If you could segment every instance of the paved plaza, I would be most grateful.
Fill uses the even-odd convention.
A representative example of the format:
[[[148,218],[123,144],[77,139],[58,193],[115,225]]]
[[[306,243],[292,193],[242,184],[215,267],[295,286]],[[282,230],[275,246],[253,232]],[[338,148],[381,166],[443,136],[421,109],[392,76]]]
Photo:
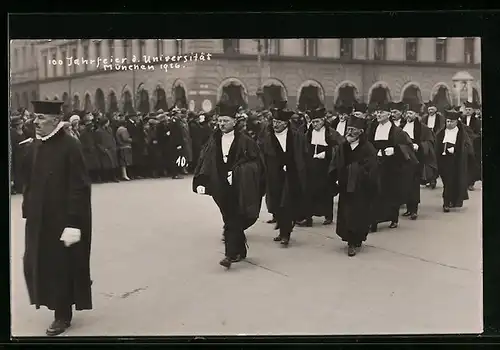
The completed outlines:
[[[270,217],[264,204],[260,220],[247,232],[249,247],[248,259],[226,270],[217,263],[223,258],[222,224],[219,212],[211,198],[194,194],[191,189],[191,176],[182,180],[160,179],[93,185],[93,236],[91,262],[93,285],[94,310],[77,312],[66,336],[232,335],[367,334],[478,333],[482,331],[481,189],[479,184],[462,209],[446,214],[441,209],[441,186],[434,190],[422,189],[422,203],[418,221],[400,218],[400,228],[389,230],[386,223],[379,225],[379,232],[371,234],[361,252],[351,259],[346,255],[345,245],[334,233],[335,226],[321,226],[322,218],[316,218],[313,228],[295,228],[289,250],[272,241],[276,231],[266,222]],[[43,336],[54,315],[44,308],[37,312],[29,303],[22,270],[22,258],[24,247],[24,221],[21,217],[21,196],[15,195],[11,201],[12,336]]]

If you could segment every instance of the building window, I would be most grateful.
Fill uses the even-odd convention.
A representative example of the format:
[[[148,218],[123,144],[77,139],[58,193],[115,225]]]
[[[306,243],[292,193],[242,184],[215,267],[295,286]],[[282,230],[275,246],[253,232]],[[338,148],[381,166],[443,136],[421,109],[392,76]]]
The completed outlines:
[[[146,41],[141,39],[140,41],[139,39],[139,60],[142,61],[143,59],[143,55],[146,55]]]
[[[374,60],[385,60],[386,58],[386,39],[384,38],[376,38],[374,41]]]
[[[77,48],[73,48],[72,50],[72,54],[73,60],[76,60],[78,56],[78,52]],[[71,65],[72,69],[71,68],[72,73],[76,73],[77,71],[77,67],[74,63]]]
[[[95,57],[96,61],[100,56],[101,58],[101,41],[96,41],[95,44]]]
[[[348,38],[350,39],[340,39],[340,57],[343,58],[348,59],[352,59],[353,57],[353,39]]]
[[[83,59],[87,62],[83,62],[84,70],[85,71],[89,70],[88,69],[89,51],[89,46],[87,41],[83,46]]]
[[[223,42],[223,49],[224,53],[229,54],[239,53],[239,39],[224,39]]]
[[[109,39],[108,42],[109,54],[112,59],[115,53],[114,39]]]
[[[446,38],[438,38],[437,37],[435,46],[436,58],[436,62],[446,62],[446,53],[447,45]]]
[[[164,50],[163,39],[157,39],[156,42],[156,47],[157,55],[159,58],[162,54],[163,55]]]
[[[184,53],[184,40],[182,39],[177,39],[175,43],[176,51],[176,55],[180,55]]]
[[[52,76],[55,77],[57,76],[57,64],[53,64],[52,67]],[[57,56],[56,52],[53,52],[52,57],[52,61],[55,62],[53,61],[57,62]]]
[[[468,64],[473,64],[475,63],[474,50],[474,38],[465,38],[464,41],[464,45],[465,63]]]
[[[280,40],[278,39],[260,39],[261,43],[263,46],[264,53],[267,55],[280,55]]]
[[[415,38],[407,38],[406,41],[406,60],[409,61],[416,61],[417,59],[417,39]]]
[[[61,55],[63,63],[62,67],[63,75],[64,76],[68,75],[67,74],[67,61],[66,59],[67,55],[65,50],[63,50],[62,52],[61,50]]]
[[[311,57],[316,57],[317,55],[317,39],[304,39],[304,56]]]
[[[48,68],[49,64],[48,59],[48,55],[47,51],[44,51],[42,54],[43,67],[44,71],[43,70],[43,75],[46,79],[48,76]]]

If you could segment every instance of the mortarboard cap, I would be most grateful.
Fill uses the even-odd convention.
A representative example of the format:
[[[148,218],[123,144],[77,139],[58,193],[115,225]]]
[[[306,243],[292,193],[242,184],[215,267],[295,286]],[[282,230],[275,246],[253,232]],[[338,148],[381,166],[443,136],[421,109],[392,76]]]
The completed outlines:
[[[459,119],[461,114],[455,110],[453,109],[451,110],[446,110],[444,114],[445,114],[445,118],[451,120],[457,120]]]
[[[347,127],[353,127],[357,129],[365,129],[366,127],[366,119],[357,117],[356,116],[352,116],[347,122]]]
[[[289,121],[294,114],[294,112],[290,110],[278,109],[273,109],[272,114],[274,119],[282,121]]]
[[[32,101],[33,106],[35,115],[36,114],[58,115],[62,114],[62,107],[64,103],[63,101],[51,101],[45,100],[47,101]]]

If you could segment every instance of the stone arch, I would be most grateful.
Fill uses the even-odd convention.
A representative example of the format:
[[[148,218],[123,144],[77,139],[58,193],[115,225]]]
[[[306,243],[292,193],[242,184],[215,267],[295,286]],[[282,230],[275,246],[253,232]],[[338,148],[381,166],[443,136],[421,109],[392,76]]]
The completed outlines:
[[[300,85],[297,91],[297,96],[299,99],[302,89],[305,87],[312,86],[318,88],[319,96],[319,98],[323,104],[324,98],[324,94],[325,94],[323,86],[317,81],[315,80],[306,80]]]
[[[288,98],[288,94],[285,86],[282,81],[275,78],[271,78],[267,80],[262,84],[262,91],[263,95],[262,95],[264,106],[267,108],[280,101],[287,100]]]
[[[114,113],[119,111],[119,104],[117,96],[115,90],[111,88],[108,93],[108,110],[110,113]]]
[[[421,89],[419,83],[412,81],[411,81],[407,83],[402,87],[400,97],[400,101],[401,101],[408,104],[415,103],[423,103]]]
[[[72,106],[73,110],[80,110],[80,103],[81,105],[80,97],[79,93],[74,93],[73,95]]]
[[[446,83],[442,82],[438,82],[438,83],[434,85],[431,91],[429,100],[433,102],[436,106],[439,111],[443,110],[447,107],[452,105],[452,96],[450,87]]]
[[[172,85],[171,95],[174,105],[178,107],[179,108],[187,108],[188,106],[187,95],[188,94],[187,85],[180,79],[176,79]]]
[[[239,87],[240,95],[239,99],[234,92],[234,99],[236,99],[235,103],[237,104],[244,105],[245,108],[248,103],[248,90],[244,83],[240,79],[232,77],[230,77],[223,80],[219,85],[217,89],[217,101],[219,102],[224,99],[224,92],[228,91],[232,87]],[[233,91],[236,91],[235,88]]]
[[[47,101],[50,100],[48,96],[46,94],[44,99]]]
[[[153,94],[154,108],[155,111],[162,109],[165,111],[168,109],[167,96],[165,89],[162,83],[158,83],[156,87]]]
[[[389,85],[384,81],[377,81],[369,88],[367,96],[367,100],[369,104],[377,102],[388,102],[392,101],[391,91]],[[377,100],[382,100],[383,98],[383,101],[379,101]]]
[[[262,84],[262,88],[269,86],[273,86],[273,85],[281,87],[283,95],[284,100],[287,100],[288,98],[288,92],[286,88],[286,87],[282,81],[276,78],[269,78]]]
[[[58,94],[55,94],[53,98],[54,101],[59,101],[60,99]]]
[[[105,98],[104,93],[101,88],[97,88],[95,94],[94,100],[95,108],[99,110],[100,112],[105,113],[106,109],[106,102]]]
[[[142,83],[138,86],[136,95],[137,101],[136,106],[137,104],[137,110],[142,113],[149,113],[150,111],[149,91],[145,88],[145,85],[146,84]]]
[[[334,92],[334,105],[336,106],[341,104],[352,105],[355,101],[359,101],[359,90],[355,83],[349,80],[344,80],[337,85]],[[349,92],[346,91],[345,95],[341,92],[346,88],[350,88]]]
[[[86,91],[84,96],[84,111],[88,113],[93,111],[92,96],[92,94],[88,91]]]

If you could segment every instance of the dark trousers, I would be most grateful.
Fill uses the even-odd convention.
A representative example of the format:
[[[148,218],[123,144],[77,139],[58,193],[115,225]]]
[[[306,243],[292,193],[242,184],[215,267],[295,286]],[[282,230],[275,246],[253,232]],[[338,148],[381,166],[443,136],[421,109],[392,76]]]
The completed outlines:
[[[54,316],[55,320],[59,320],[64,321],[71,322],[72,318],[72,306],[67,304],[63,304],[63,305],[57,307],[54,312]]]
[[[246,224],[243,219],[238,214],[238,208],[235,196],[231,196],[231,194],[227,194],[221,199],[214,199],[220,210],[224,224],[225,252],[225,256],[229,258],[235,258],[239,255],[245,258],[247,254],[246,243],[246,237],[244,231]]]
[[[413,213],[418,213],[418,202],[412,202],[414,201],[406,203],[406,207],[408,212]]]
[[[278,209],[275,215],[280,232],[280,237],[284,239],[290,239],[291,233],[293,229],[293,216],[292,209],[289,205]]]

